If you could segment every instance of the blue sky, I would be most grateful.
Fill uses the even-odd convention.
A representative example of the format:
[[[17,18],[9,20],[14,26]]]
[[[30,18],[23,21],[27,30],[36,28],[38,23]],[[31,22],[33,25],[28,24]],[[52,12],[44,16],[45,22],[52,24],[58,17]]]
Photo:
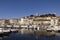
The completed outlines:
[[[35,15],[38,11],[39,14],[43,14],[56,12],[56,13],[59,17],[60,13],[60,0],[0,0],[0,18],[20,18],[24,16],[27,16],[33,14]]]

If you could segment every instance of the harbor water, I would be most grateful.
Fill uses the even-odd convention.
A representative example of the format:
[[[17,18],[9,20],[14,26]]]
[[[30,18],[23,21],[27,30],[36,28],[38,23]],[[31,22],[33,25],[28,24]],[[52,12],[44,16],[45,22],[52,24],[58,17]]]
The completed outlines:
[[[60,33],[57,33],[56,36],[38,36],[26,34],[14,33],[12,33],[6,36],[0,37],[0,40],[60,40]]]

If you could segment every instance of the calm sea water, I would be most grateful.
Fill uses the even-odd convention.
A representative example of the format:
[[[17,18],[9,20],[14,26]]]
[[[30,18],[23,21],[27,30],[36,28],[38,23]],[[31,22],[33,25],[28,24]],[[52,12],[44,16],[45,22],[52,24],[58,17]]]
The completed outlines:
[[[8,36],[6,36],[2,38],[0,38],[0,40],[60,40],[60,36],[59,35],[53,36],[38,36],[25,34],[13,33],[12,33]]]

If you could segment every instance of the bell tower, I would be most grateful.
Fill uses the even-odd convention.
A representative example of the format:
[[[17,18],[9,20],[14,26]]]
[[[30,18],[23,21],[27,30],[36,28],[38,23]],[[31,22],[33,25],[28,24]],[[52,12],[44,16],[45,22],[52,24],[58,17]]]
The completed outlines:
[[[39,13],[37,11],[36,16],[39,16]]]

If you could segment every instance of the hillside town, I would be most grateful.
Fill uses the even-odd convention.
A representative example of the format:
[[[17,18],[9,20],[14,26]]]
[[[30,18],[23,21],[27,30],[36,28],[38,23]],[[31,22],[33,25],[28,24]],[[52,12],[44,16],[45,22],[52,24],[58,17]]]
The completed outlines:
[[[48,14],[40,15],[37,13],[36,15],[32,15],[24,17],[18,19],[14,18],[10,19],[0,19],[0,34],[2,31],[1,29],[4,29],[3,32],[9,32],[10,29],[10,31],[14,31],[19,30],[17,31],[22,30],[24,32],[23,30],[28,30],[26,31],[30,30],[34,31],[32,30],[38,30],[43,31],[41,30],[48,31],[60,31],[60,16],[56,16],[56,14]]]

